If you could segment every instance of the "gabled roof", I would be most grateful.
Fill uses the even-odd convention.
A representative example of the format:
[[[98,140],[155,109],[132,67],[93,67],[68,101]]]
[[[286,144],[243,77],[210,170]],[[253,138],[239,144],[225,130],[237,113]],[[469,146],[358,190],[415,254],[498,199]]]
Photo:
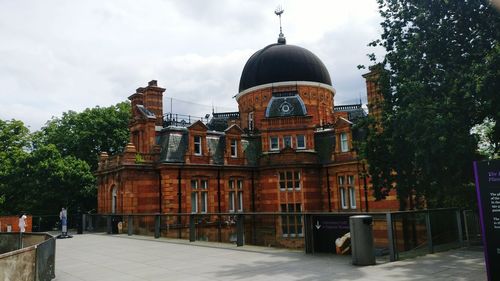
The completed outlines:
[[[245,132],[236,124],[233,124],[225,130],[223,131],[227,134],[241,134]]]
[[[195,122],[192,125],[188,126],[189,131],[190,130],[203,131],[207,131],[208,129],[208,127],[201,121],[199,120]]]
[[[353,122],[350,121],[342,117],[338,117],[335,123],[335,127],[349,126],[353,125]]]

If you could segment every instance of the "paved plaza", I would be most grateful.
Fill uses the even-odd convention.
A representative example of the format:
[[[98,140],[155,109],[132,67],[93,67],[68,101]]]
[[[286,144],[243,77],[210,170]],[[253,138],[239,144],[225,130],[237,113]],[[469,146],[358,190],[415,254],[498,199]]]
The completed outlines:
[[[460,280],[481,281],[486,279],[483,252],[475,250],[459,249],[391,263],[378,261],[377,266],[352,266],[350,256],[322,255],[307,255],[300,251],[250,246],[237,247],[230,244],[199,242],[190,243],[186,241],[138,236],[94,234],[75,235],[70,239],[58,239],[56,243],[56,281],[88,280],[97,281],[159,280],[276,280],[344,280],[348,281],[359,280],[387,281],[398,280],[430,280],[437,281]]]

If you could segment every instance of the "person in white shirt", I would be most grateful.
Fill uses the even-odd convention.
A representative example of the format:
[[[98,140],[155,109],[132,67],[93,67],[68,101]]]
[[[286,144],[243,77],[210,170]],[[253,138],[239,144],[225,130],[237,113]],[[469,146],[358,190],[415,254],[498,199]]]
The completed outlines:
[[[20,232],[25,232],[26,228],[26,222],[27,216],[23,214],[23,215],[20,216],[19,221],[19,226]]]

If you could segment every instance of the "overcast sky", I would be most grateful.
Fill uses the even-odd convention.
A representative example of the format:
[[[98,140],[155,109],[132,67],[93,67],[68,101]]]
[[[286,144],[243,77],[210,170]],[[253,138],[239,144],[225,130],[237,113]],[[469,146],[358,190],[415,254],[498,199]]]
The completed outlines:
[[[165,112],[169,112],[171,100],[174,112],[200,116],[211,112],[212,104],[218,112],[237,111],[236,101],[232,97],[237,94],[240,76],[245,63],[253,53],[269,44],[276,42],[279,31],[279,21],[273,10],[280,4],[285,11],[282,17],[283,29],[288,44],[298,45],[315,53],[327,65],[336,93],[335,104],[355,103],[366,96],[364,81],[361,76],[367,70],[357,70],[357,64],[370,64],[366,54],[375,51],[366,44],[380,36],[380,18],[375,0],[338,1],[282,1],[219,0],[215,1],[107,0],[68,1],[64,0],[0,0],[0,119],[21,119],[32,131],[40,129],[52,116],[59,117],[65,112],[71,110],[78,112],[90,107],[112,105],[125,100],[139,87],[146,86],[148,81],[156,79],[161,87],[166,88],[164,99]]]

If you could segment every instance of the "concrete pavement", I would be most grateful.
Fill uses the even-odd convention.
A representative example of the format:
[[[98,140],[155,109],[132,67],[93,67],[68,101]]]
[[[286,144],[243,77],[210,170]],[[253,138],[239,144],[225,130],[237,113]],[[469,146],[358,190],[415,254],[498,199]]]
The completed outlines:
[[[70,239],[57,239],[56,247],[56,281],[90,280],[97,281],[159,280],[274,280],[343,280],[347,281],[360,280],[386,281],[401,280],[427,280],[442,281],[446,280],[481,281],[486,279],[483,252],[463,249],[454,250],[391,263],[385,262],[372,266],[352,266],[350,256],[322,255],[307,255],[300,251],[250,246],[236,247],[235,245],[203,242],[190,243],[186,241],[138,236],[94,234],[75,235]]]

